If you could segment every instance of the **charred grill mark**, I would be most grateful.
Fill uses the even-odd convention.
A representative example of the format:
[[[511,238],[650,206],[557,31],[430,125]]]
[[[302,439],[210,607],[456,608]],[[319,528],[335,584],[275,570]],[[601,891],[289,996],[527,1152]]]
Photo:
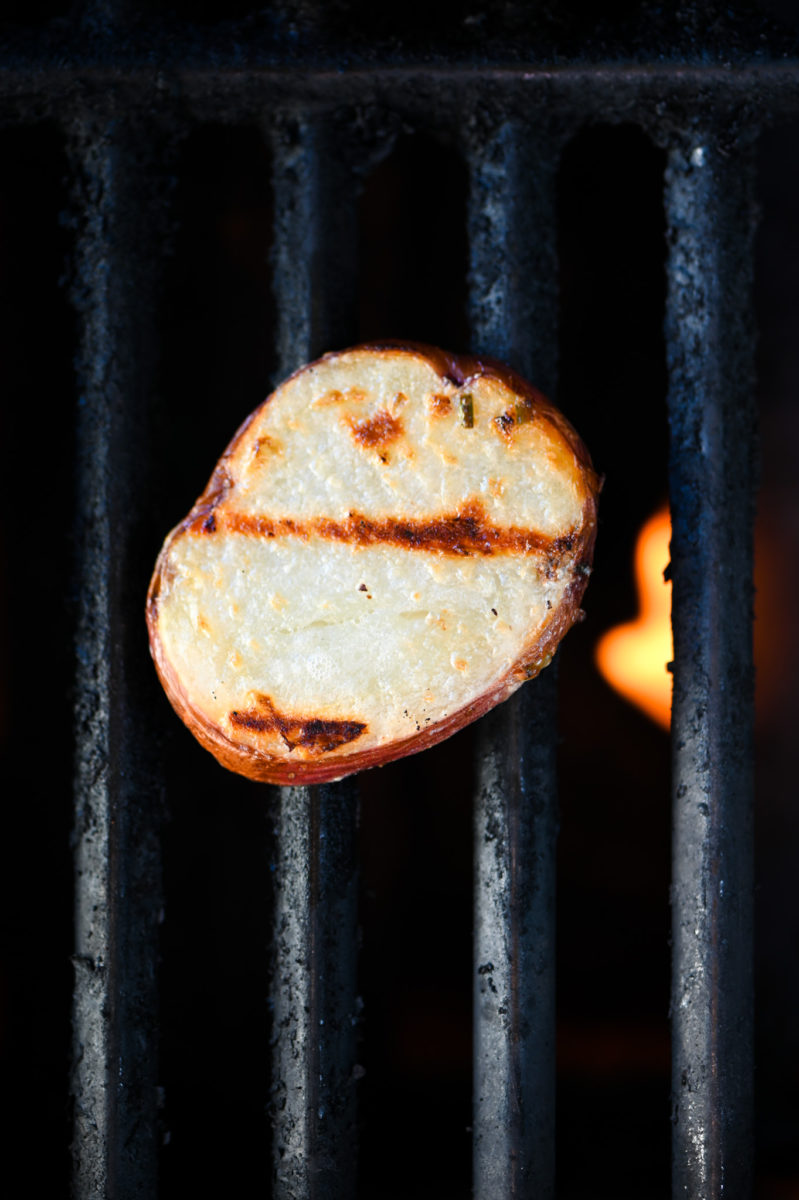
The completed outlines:
[[[300,520],[232,512],[218,513],[218,518],[229,532],[258,537],[295,536],[306,540],[312,536],[332,541],[366,545],[388,544],[415,550],[432,551],[459,556],[507,554],[546,554],[549,559],[556,561],[565,553],[570,553],[575,543],[574,532],[554,538],[535,530],[515,527],[492,526],[479,502],[473,501],[458,513],[424,520],[402,519],[393,517],[373,518],[351,511],[343,521],[319,516]]]
[[[366,727],[364,723],[315,719],[305,722],[302,726],[298,743],[320,753],[326,752],[355,740],[362,734]]]
[[[224,513],[225,528],[230,532],[251,536],[258,536],[266,538],[273,538],[277,536],[295,536],[306,540],[312,529],[312,522],[299,522],[289,518],[271,518],[264,516],[232,512]]]
[[[401,421],[385,409],[380,409],[372,417],[357,422],[348,417],[347,421],[356,444],[368,449],[382,449],[401,435],[404,430]]]
[[[463,556],[474,554],[488,556],[498,553],[527,553],[532,551],[551,550],[554,541],[534,531],[510,528],[502,529],[490,525],[476,506],[464,513],[425,521],[390,518],[375,519],[351,512],[345,521],[322,519],[315,520],[313,533],[330,540],[352,542],[362,545],[391,544],[410,549],[434,551]]]
[[[367,727],[365,723],[355,721],[331,720],[316,717],[304,718],[279,712],[269,696],[258,694],[255,707],[242,712],[234,710],[229,714],[232,725],[257,733],[278,732],[290,752],[299,746],[315,754],[323,754],[357,739]]]

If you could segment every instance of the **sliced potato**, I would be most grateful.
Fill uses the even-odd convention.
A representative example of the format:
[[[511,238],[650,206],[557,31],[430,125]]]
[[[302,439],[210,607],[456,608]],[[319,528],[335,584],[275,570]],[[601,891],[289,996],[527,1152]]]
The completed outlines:
[[[327,356],[297,372],[258,408],[238,432],[190,514],[167,538],[156,565],[146,605],[151,650],[163,685],[174,707],[197,738],[227,767],[257,780],[279,783],[328,781],[423,749],[448,736],[504,699],[549,662],[561,638],[577,618],[594,547],[598,485],[587,452],[572,428],[547,400],[507,368],[488,360],[449,356],[428,346],[386,344],[359,347]]]

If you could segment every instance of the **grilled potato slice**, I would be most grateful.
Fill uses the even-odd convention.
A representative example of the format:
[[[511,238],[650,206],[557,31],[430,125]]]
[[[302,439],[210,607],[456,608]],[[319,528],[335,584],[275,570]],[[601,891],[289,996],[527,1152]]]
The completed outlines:
[[[548,664],[561,638],[577,618],[593,555],[598,487],[586,450],[569,424],[542,396],[508,369],[488,360],[454,356],[420,345],[380,344],[329,355],[295,373],[246,421],[221,459],[207,488],[185,520],[168,536],[157,562],[146,605],[151,651],[168,698],[191,731],[225,766],[256,780],[282,784],[325,782],[420,750],[445,738],[501,701]]]

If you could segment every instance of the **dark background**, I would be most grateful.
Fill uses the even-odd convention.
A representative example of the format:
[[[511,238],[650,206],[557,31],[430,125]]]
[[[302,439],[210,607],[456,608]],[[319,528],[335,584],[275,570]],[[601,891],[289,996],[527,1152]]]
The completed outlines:
[[[571,139],[559,176],[560,402],[606,476],[595,572],[586,597],[587,621],[570,635],[561,651],[560,834],[558,868],[558,1189],[564,1198],[666,1198],[669,1190],[669,737],[611,692],[593,667],[593,648],[602,631],[636,613],[631,557],[637,530],[666,496],[663,155],[638,128],[596,124]],[[71,811],[74,590],[72,529],[75,324],[65,283],[70,277],[69,178],[64,146],[56,126],[0,131],[0,306],[4,501],[0,510],[1,604],[6,637],[0,661],[0,721],[4,823],[0,864],[0,1068],[11,1104],[7,1153],[31,1164],[37,1194],[66,1195],[69,1165],[67,1077],[71,980]],[[468,1197],[470,1184],[471,858],[472,730],[420,756],[362,776],[362,1200]],[[269,1156],[264,1117],[269,1050],[267,961],[271,811],[267,790],[223,773],[193,741],[153,686],[162,717],[169,818],[164,830],[165,900],[162,947],[163,1196],[269,1194]],[[799,852],[799,808],[796,803],[799,640],[795,598],[799,572],[799,126],[783,126],[760,139],[756,286],[762,475],[757,536],[757,1195],[760,1200],[799,1198],[799,902],[794,883]],[[270,161],[257,128],[211,125],[192,133],[175,165],[174,231],[162,294],[158,443],[163,535],[188,510],[233,431],[273,384]],[[360,337],[410,337],[461,350],[470,348],[466,312],[466,169],[455,150],[410,129],[365,182],[360,208]],[[446,190],[416,186],[430,176],[447,178]]]

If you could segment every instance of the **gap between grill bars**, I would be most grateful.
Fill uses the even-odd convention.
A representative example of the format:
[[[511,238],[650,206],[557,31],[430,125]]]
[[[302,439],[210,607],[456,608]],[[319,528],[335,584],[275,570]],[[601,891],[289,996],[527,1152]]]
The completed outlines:
[[[751,654],[749,633],[752,487],[751,340],[740,303],[751,251],[750,162],[721,129],[709,126],[700,133],[672,135],[666,206],[670,229],[669,291],[675,623],[674,1076],[674,1196],[746,1196],[750,1182],[751,1095]],[[85,407],[80,436],[83,596],[77,869],[76,1026],[76,1195],[155,1195],[157,1112],[155,1028],[160,803],[152,739],[134,717],[140,647],[125,617],[123,565],[135,539],[128,503],[138,476],[149,365],[137,319],[156,283],[135,247],[149,220],[131,201],[148,128],[115,119],[81,126],[74,149],[87,174],[80,272]],[[475,825],[474,1180],[477,1199],[554,1192],[554,671],[484,722]],[[273,1128],[277,1197],[346,1197],[353,1195],[356,999],[355,798],[349,786],[284,791],[278,802],[275,1029]],[[555,177],[562,140],[535,119],[486,119],[482,113],[468,125],[471,318],[475,347],[505,358],[551,391],[555,382]],[[351,341],[354,323],[355,206],[350,163],[340,150],[341,129],[313,114],[288,115],[274,125],[275,259],[280,374],[326,348]]]

